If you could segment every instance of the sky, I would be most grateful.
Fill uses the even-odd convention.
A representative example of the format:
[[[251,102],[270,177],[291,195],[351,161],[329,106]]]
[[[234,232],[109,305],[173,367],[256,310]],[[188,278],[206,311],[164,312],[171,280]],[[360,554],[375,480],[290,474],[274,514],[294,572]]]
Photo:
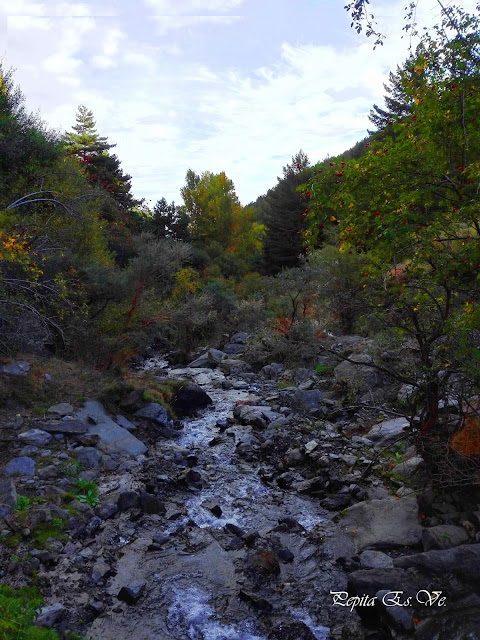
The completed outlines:
[[[411,41],[403,32],[405,0],[370,0],[381,31],[387,36],[384,46],[373,50],[373,41],[351,29],[344,0],[74,0],[0,0],[0,56],[5,66],[15,68],[15,80],[25,95],[28,109],[41,115],[50,127],[63,131],[71,129],[79,103],[93,111],[98,133],[117,145],[114,149],[125,172],[132,176],[132,192],[150,207],[161,197],[180,205],[186,170],[224,172],[234,183],[239,199],[244,206],[274,187],[284,167],[301,148],[313,163],[346,150],[367,135],[369,112],[374,103],[382,105],[387,74],[406,59]],[[436,0],[419,0],[419,24],[433,24],[441,14]],[[471,7],[471,1],[457,3]]]

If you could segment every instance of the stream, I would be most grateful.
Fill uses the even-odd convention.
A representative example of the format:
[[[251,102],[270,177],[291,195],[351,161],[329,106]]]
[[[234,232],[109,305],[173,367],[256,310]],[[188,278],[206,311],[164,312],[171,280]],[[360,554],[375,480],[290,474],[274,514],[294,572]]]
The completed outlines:
[[[156,359],[146,363],[145,368],[160,369],[162,375],[191,379],[205,389],[214,403],[196,416],[185,420],[178,438],[160,441],[150,448],[146,462],[161,475],[165,462],[184,450],[198,458],[193,470],[201,476],[201,484],[173,496],[166,506],[166,514],[146,516],[140,523],[130,521],[126,515],[110,523],[99,535],[97,543],[107,547],[114,540],[118,547],[116,572],[106,588],[114,600],[123,585],[139,585],[143,594],[133,606],[120,605],[107,615],[97,617],[87,634],[95,640],[302,640],[327,640],[330,625],[351,619],[351,614],[340,607],[333,607],[330,592],[345,589],[346,579],[335,559],[348,553],[349,543],[332,520],[332,514],[321,508],[317,500],[279,489],[275,482],[267,484],[259,477],[259,463],[249,461],[236,453],[236,445],[253,438],[247,427],[234,424],[219,437],[218,424],[231,419],[235,403],[246,400],[252,393],[262,395],[261,381],[245,390],[222,389],[223,374],[216,369],[166,369],[168,364]],[[138,488],[138,480],[133,473],[121,480],[122,489]],[[148,550],[153,538],[162,534],[167,541],[153,550]],[[110,477],[101,492],[110,491],[115,480]]]

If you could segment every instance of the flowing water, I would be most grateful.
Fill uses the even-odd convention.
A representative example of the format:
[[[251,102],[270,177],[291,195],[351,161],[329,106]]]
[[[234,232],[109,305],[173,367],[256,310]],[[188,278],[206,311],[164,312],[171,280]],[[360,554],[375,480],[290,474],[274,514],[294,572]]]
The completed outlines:
[[[129,523],[119,535],[129,542],[123,546],[116,574],[108,588],[114,598],[124,584],[146,583],[144,595],[135,606],[125,608],[115,614],[97,618],[90,629],[91,636],[97,640],[265,640],[275,626],[303,622],[317,640],[325,640],[328,636],[330,590],[342,590],[345,585],[345,577],[334,563],[337,529],[315,500],[265,485],[258,476],[259,465],[236,456],[235,445],[245,428],[238,425],[225,434],[216,446],[209,446],[210,441],[220,433],[216,422],[231,418],[234,405],[248,396],[248,392],[221,389],[221,372],[199,369],[167,370],[168,375],[189,378],[202,385],[215,402],[199,416],[185,420],[180,437],[171,443],[163,442],[148,454],[150,458],[158,456],[158,469],[162,467],[162,458],[169,449],[187,449],[198,457],[197,469],[205,485],[178,500],[180,515],[166,524],[159,516],[151,516],[130,538]],[[231,547],[232,535],[224,530],[225,524],[233,524],[245,531],[256,530],[260,535],[257,547],[265,541],[265,548],[281,547],[294,553],[294,562],[280,563],[280,574],[275,576],[271,584],[253,584],[245,568],[250,551],[243,546]],[[272,612],[264,613],[262,608],[240,600],[240,589],[258,593],[272,605]],[[147,551],[153,536],[159,533],[173,534],[161,551]],[[279,519],[291,518],[300,525],[290,530],[278,529]],[[221,507],[220,517],[215,517],[210,510],[213,502]],[[166,369],[166,365],[157,359],[152,366]]]

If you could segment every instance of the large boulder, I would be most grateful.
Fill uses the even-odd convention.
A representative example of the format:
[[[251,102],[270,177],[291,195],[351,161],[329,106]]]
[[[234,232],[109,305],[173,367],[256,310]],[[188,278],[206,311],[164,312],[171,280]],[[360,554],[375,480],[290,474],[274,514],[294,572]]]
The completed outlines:
[[[167,427],[170,422],[167,410],[159,404],[154,402],[151,402],[135,412],[134,415],[136,417],[146,418],[163,427]]]
[[[106,412],[102,404],[96,401],[88,401],[83,408],[75,414],[74,418],[89,422],[93,422],[88,429],[88,433],[98,435],[99,438],[97,446],[100,450],[107,454],[117,453],[127,455],[135,456],[146,453],[147,448],[144,443],[134,436],[128,431],[117,424]]]
[[[174,410],[180,413],[189,413],[198,409],[205,408],[213,402],[211,397],[198,385],[194,383],[189,383],[177,390],[174,396],[171,403]]]
[[[209,367],[214,368],[218,366],[228,355],[222,351],[215,349],[210,349],[205,353],[203,354],[188,365],[191,368],[198,368]]]
[[[418,546],[421,542],[423,529],[418,520],[418,505],[415,496],[408,496],[400,499],[392,498],[381,500],[372,500],[368,502],[360,502],[350,507],[341,523],[342,529],[353,538],[357,552],[367,549],[384,549],[408,546]]]
[[[339,382],[346,382],[349,388],[353,389],[354,391],[363,393],[384,385],[384,378],[378,369],[368,365],[373,364],[373,359],[370,355],[363,353],[349,355],[349,360],[345,360],[335,367],[334,371],[335,379]]]

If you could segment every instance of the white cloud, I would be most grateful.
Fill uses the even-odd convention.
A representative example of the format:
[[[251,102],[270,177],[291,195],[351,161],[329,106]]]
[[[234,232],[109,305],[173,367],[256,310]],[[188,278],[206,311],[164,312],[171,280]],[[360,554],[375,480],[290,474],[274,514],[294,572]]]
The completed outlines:
[[[202,15],[213,12],[220,14],[228,12],[242,4],[244,0],[183,0],[180,2],[177,0],[144,0],[145,4],[155,10],[158,15]]]
[[[123,56],[123,59],[125,63],[142,67],[151,71],[153,71],[156,67],[155,61],[152,57],[140,52],[127,51]]]
[[[165,35],[168,31],[177,30],[184,30],[191,27],[196,27],[208,23],[222,25],[229,25],[241,19],[241,16],[210,15],[197,15],[199,16],[181,15],[176,16],[168,15],[159,15],[153,17],[157,25],[157,31],[158,35]]]

